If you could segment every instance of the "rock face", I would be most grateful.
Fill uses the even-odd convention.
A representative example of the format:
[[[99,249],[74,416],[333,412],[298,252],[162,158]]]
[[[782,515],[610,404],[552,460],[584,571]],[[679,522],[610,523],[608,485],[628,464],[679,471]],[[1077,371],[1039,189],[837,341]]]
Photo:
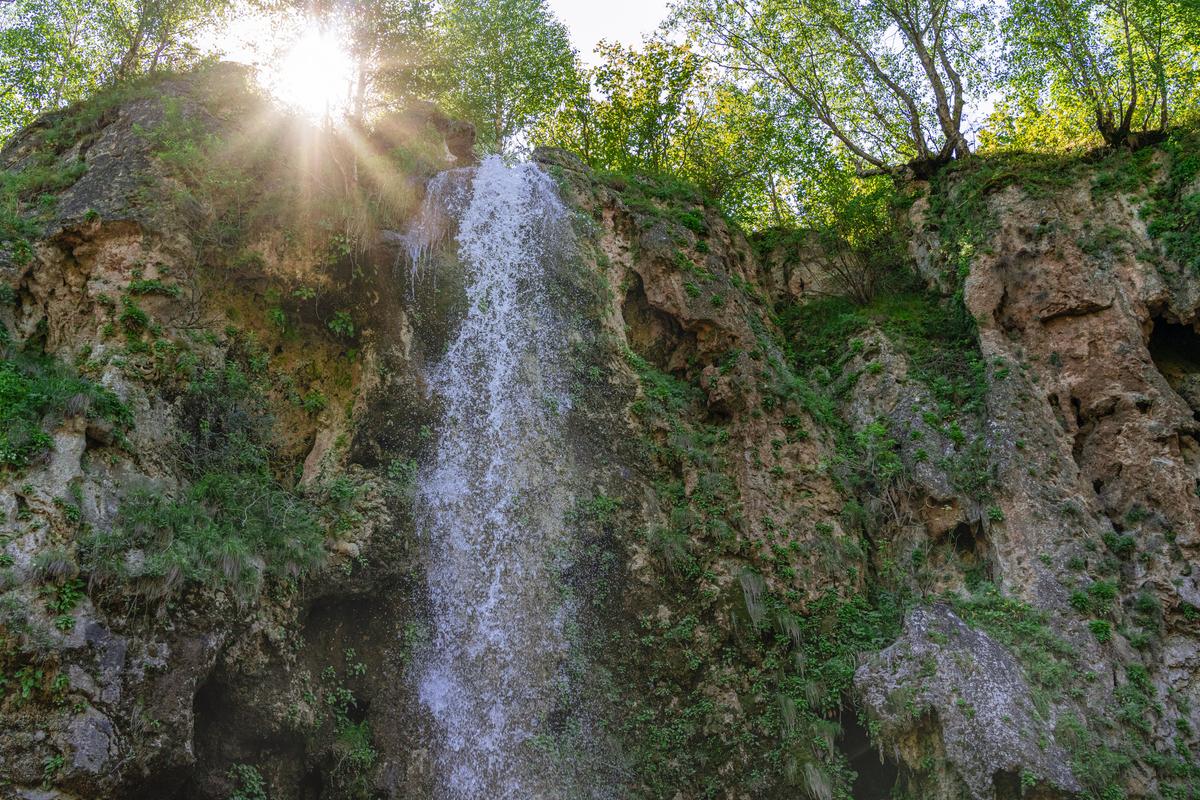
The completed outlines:
[[[555,560],[554,589],[574,611],[554,707],[527,743],[532,760],[582,797],[929,798],[1193,797],[1200,782],[1200,591],[1196,582],[1200,286],[1141,219],[1141,205],[1172,209],[1197,188],[1169,189],[1167,150],[1028,174],[985,159],[906,190],[913,201],[900,225],[914,278],[861,307],[827,296],[840,283],[819,240],[806,234],[750,242],[701,197],[668,181],[596,174],[567,152],[535,153],[570,208],[578,253],[548,269],[546,293],[557,305],[570,377],[555,491],[569,534]],[[17,410],[0,446],[0,796],[34,798],[437,797],[439,729],[416,692],[418,665],[435,639],[412,497],[418,471],[435,460],[442,409],[424,380],[464,317],[462,278],[437,246],[438,281],[410,281],[406,231],[435,172],[472,162],[470,129],[424,107],[344,138],[281,116],[248,91],[238,70],[224,68],[117,92],[45,119],[4,146],[0,166],[14,174],[19,223],[0,225],[0,389]],[[1141,181],[1113,180],[1137,165]]]
[[[1055,742],[1052,729],[1039,715],[1018,661],[1000,644],[981,631],[970,628],[945,605],[914,609],[907,617],[903,636],[858,669],[855,678],[866,712],[880,722],[878,736],[897,750],[898,760],[919,764],[923,734],[939,736],[944,750],[941,766],[951,774],[941,775],[921,796],[988,798],[996,796],[1002,781],[1049,784],[1061,791],[1078,792],[1083,790],[1070,767],[1066,751]]]

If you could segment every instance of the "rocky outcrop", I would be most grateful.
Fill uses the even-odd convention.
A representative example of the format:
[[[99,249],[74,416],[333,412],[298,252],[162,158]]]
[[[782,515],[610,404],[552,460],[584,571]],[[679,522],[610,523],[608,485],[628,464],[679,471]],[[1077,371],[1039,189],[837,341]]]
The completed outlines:
[[[306,178],[297,138],[325,147],[324,168],[339,174],[340,144],[277,114],[247,91],[243,73],[225,66],[195,76],[126,89],[45,119],[7,143],[0,164],[19,177],[35,169],[62,182],[53,207],[35,216],[31,242],[8,241],[2,275],[13,302],[0,310],[5,364],[44,383],[62,375],[129,416],[101,417],[86,394],[37,412],[51,439],[27,466],[6,460],[0,540],[3,546],[0,760],[0,797],[226,797],[238,787],[237,763],[263,770],[275,796],[299,796],[315,774],[334,788],[366,780],[343,765],[352,757],[360,770],[396,770],[367,742],[348,754],[339,750],[340,718],[360,722],[370,701],[406,690],[388,677],[402,668],[414,565],[401,544],[408,513],[404,469],[350,455],[361,421],[379,417],[395,396],[406,398],[414,430],[388,450],[398,465],[408,463],[427,403],[416,399],[411,351],[374,338],[369,319],[405,324],[371,281],[391,281],[392,254],[366,255],[373,243],[303,228],[281,237],[281,221],[300,212],[285,202]],[[98,568],[91,554],[114,528],[139,536],[127,511],[141,491],[163,498],[158,514],[198,513],[231,500],[212,481],[247,481],[268,494],[256,502],[285,502],[323,526],[321,554],[301,564],[273,565],[268,554],[228,552],[212,578],[177,526],[168,567],[153,540]],[[226,448],[235,425],[270,425],[261,442],[235,458],[269,458],[268,482],[234,462],[197,467],[197,443]],[[252,129],[288,156],[245,154],[232,175],[211,172]],[[405,142],[415,149],[439,152],[418,136],[453,128],[458,146],[470,132],[439,117]],[[412,700],[380,700],[373,714],[385,720]],[[409,723],[379,724],[379,749]],[[453,162],[448,158],[425,166],[428,174]]]
[[[995,470],[994,502],[983,516],[991,578],[1009,595],[1023,599],[1046,614],[1046,624],[1066,643],[1063,682],[1051,692],[1041,718],[1076,740],[1069,762],[1080,775],[1086,794],[1124,791],[1133,796],[1160,796],[1195,772],[1195,677],[1179,665],[1193,661],[1196,636],[1192,575],[1200,510],[1193,454],[1196,418],[1186,399],[1197,304],[1196,275],[1161,255],[1161,245],[1148,232],[1141,210],[1161,177],[1124,193],[1097,190],[1110,170],[1132,169],[1116,155],[1112,164],[1073,168],[1048,191],[1037,186],[1037,175],[983,192],[974,226],[946,223],[943,209],[950,204],[968,204],[981,185],[966,176],[932,188],[933,203],[914,203],[915,261],[931,282],[953,291],[960,262],[947,253],[972,252],[961,296],[978,327],[979,348],[988,371],[984,438]],[[962,718],[940,714],[942,746],[949,748]],[[858,676],[863,689],[878,696],[887,679],[867,670]],[[1119,777],[1106,759],[1140,764]],[[1144,764],[1165,762],[1157,777]],[[1072,784],[1060,779],[1052,782],[1065,792]],[[890,718],[876,702],[873,715]],[[1094,733],[1081,735],[1079,720]]]
[[[970,628],[946,606],[940,604],[910,612],[901,638],[859,668],[855,678],[865,710],[880,724],[877,735],[915,775],[926,771],[920,796],[934,798],[992,798],[1020,787],[1014,796],[1045,783],[1054,793],[1069,794],[1083,791],[1070,766],[1066,751],[1054,740],[1053,720],[1044,719],[1036,707],[1020,666],[1006,648],[983,632]],[[927,770],[922,764],[930,737],[940,741],[936,770]]]

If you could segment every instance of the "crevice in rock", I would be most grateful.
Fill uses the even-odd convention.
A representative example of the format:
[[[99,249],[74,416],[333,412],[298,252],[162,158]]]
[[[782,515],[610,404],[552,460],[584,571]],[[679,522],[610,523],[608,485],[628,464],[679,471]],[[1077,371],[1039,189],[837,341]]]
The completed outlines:
[[[1085,416],[1082,409],[1082,403],[1080,399],[1072,395],[1070,399],[1070,403],[1074,420],[1074,434],[1072,446],[1072,456],[1075,463],[1079,465],[1082,461],[1087,441],[1095,428],[1095,419],[1090,416]]]
[[[1024,326],[1019,313],[1012,313],[1012,301],[1007,287],[1005,287],[994,313],[994,317],[1003,333],[1012,341],[1018,341],[1024,332]]]
[[[288,786],[298,781],[305,761],[305,744],[301,739],[291,736],[281,736],[260,718],[260,712],[233,686],[217,678],[212,678],[199,687],[193,699],[195,765],[191,776],[173,796],[175,800],[225,800],[232,790],[228,771],[236,764],[256,765],[271,776],[273,786]]]
[[[1155,318],[1147,346],[1154,365],[1167,383],[1191,408],[1196,419],[1200,420],[1200,335],[1193,327],[1169,322],[1161,318]]]
[[[669,370],[674,355],[685,337],[682,327],[672,316],[652,306],[647,298],[641,277],[635,273],[631,273],[629,285],[622,306],[622,314],[630,347],[648,361],[661,369]]]
[[[881,753],[870,740],[868,733],[852,709],[847,708],[840,717],[841,733],[836,745],[845,757],[855,775],[850,794],[854,800],[886,800],[891,797],[899,776],[899,768],[895,761]]]
[[[968,587],[984,581],[989,581],[993,579],[990,554],[991,546],[981,526],[976,523],[960,522],[948,534],[947,541],[951,545],[957,566]]]
[[[1061,429],[1065,432],[1069,431],[1066,418],[1063,412],[1059,397],[1056,393],[1049,395],[1047,399],[1053,414]]]
[[[1009,771],[1000,770],[995,772],[992,777],[996,800],[1020,800],[1023,795],[1019,774]]]

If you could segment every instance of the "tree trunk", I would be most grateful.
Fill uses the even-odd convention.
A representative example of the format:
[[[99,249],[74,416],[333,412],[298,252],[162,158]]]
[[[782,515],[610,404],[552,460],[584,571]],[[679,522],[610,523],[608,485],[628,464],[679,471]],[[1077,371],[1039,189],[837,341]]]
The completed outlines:
[[[768,189],[775,221],[775,225],[782,227],[783,222],[775,179],[773,172],[768,171]]]

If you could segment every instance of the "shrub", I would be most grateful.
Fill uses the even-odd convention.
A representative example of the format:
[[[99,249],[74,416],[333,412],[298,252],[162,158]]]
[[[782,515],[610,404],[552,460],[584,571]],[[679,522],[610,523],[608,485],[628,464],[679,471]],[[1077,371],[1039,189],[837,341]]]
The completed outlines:
[[[226,587],[242,602],[256,597],[266,577],[295,577],[318,565],[324,558],[324,533],[312,502],[284,486],[273,476],[270,440],[272,422],[263,409],[261,395],[234,364],[225,364],[222,369],[204,370],[197,375],[181,399],[181,434],[173,456],[190,483],[177,498],[142,489],[126,496],[112,530],[91,533],[84,543],[84,565],[95,581],[134,581],[134,592],[150,600],[167,600],[191,584]],[[127,554],[133,550],[141,554],[134,559]]]
[[[234,793],[229,796],[228,800],[267,800],[265,782],[262,776],[255,767],[245,764],[234,764],[227,774],[227,778],[235,784]]]
[[[138,279],[131,282],[128,287],[129,294],[142,296],[147,295],[159,295],[178,299],[182,291],[179,286],[165,283],[160,279],[155,279]]]
[[[34,156],[32,162],[20,170],[0,171],[0,251],[9,250],[18,264],[27,263],[32,256],[31,240],[38,235],[42,223],[54,209],[57,203],[56,193],[74,184],[87,170],[86,164],[78,160],[63,164],[57,163],[53,153],[38,152]]]
[[[122,308],[119,320],[128,333],[137,333],[147,328],[150,320],[148,314],[135,302],[128,295],[121,298]]]
[[[390,482],[389,493],[407,502],[411,503],[415,497],[417,489],[418,467],[416,460],[393,459],[388,466],[387,473]]]
[[[1092,620],[1088,623],[1088,627],[1099,642],[1104,643],[1109,642],[1112,637],[1112,633],[1111,624],[1106,620]]]
[[[78,376],[64,364],[43,356],[30,356],[0,345],[0,467],[22,468],[51,446],[53,441],[46,428],[54,426],[67,413],[81,411],[91,418],[102,418],[126,428],[132,423],[132,413],[112,392]]]
[[[353,338],[355,332],[355,328],[352,316],[347,310],[338,310],[328,324],[329,330],[337,336],[348,338]]]

